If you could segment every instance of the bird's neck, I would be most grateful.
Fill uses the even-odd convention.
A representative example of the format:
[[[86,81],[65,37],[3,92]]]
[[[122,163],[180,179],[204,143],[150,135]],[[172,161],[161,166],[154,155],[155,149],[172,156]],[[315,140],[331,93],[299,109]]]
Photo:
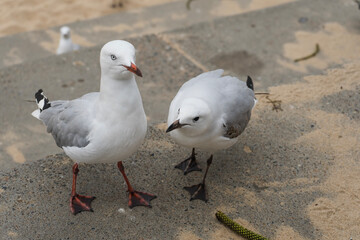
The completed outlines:
[[[61,38],[60,41],[60,45],[65,45],[73,43],[72,42],[71,38],[66,38],[68,39],[64,38]]]
[[[129,79],[123,80],[117,80],[106,76],[102,76],[101,80],[100,91],[100,103],[104,104],[114,108],[118,107],[122,107],[129,104],[133,105],[135,102],[135,106],[142,106],[142,102],[141,98],[135,79],[133,75]]]

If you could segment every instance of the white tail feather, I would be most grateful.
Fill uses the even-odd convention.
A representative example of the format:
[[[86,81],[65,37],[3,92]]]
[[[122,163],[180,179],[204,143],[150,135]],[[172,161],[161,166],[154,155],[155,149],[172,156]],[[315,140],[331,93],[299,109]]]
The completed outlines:
[[[40,120],[40,109],[37,109],[31,113],[32,116]]]

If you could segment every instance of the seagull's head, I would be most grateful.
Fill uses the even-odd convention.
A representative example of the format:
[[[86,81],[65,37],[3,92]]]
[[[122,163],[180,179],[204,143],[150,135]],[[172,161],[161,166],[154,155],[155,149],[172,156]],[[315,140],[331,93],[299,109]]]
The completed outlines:
[[[109,77],[113,79],[122,80],[126,80],[134,77],[131,75],[135,74],[138,76],[142,77],[142,74],[139,68],[135,65],[136,56],[135,58],[135,50],[134,46],[130,43],[126,41],[120,40],[115,40],[109,42],[103,46],[101,50],[100,57],[101,72]]]
[[[207,103],[201,99],[193,98],[185,99],[177,110],[177,115],[174,122],[168,122],[169,125],[166,131],[167,132],[175,131],[179,131],[183,134],[189,137],[192,137],[200,135],[211,127],[212,119],[212,113],[211,109]]]
[[[67,39],[69,39],[71,36],[70,32],[70,28],[66,26],[64,26],[60,28],[60,33],[62,38]]]

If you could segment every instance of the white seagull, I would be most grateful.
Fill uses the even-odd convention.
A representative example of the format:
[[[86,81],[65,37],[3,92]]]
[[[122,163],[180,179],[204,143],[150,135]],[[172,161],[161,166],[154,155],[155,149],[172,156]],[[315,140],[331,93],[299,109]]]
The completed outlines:
[[[115,40],[104,45],[100,54],[101,76],[100,92],[89,93],[79,98],[72,100],[49,101],[41,89],[34,95],[39,108],[31,114],[42,121],[47,127],[47,131],[52,134],[57,144],[75,163],[73,167],[73,182],[70,203],[71,212],[75,214],[85,210],[92,211],[90,204],[95,197],[83,196],[76,193],[76,180],[78,172],[78,163],[116,163],[127,184],[129,193],[129,207],[142,206],[152,207],[149,202],[157,196],[151,194],[135,191],[129,183],[121,160],[128,158],[143,142],[147,129],[147,122],[140,93],[136,83],[134,74],[142,77],[141,71],[135,64],[135,48],[131,43],[120,40]]]
[[[80,48],[80,46],[72,42],[70,30],[70,28],[66,26],[62,26],[60,30],[60,38],[58,47],[56,52],[57,54],[58,55],[69,52],[79,50]]]
[[[224,70],[220,69],[208,72],[201,74],[185,83],[179,90],[177,94],[171,103],[168,116],[168,128],[165,132],[170,132],[171,137],[179,144],[193,149],[191,156],[174,167],[183,170],[185,175],[192,171],[201,171],[196,162],[195,153],[195,148],[201,149],[210,153],[211,155],[207,162],[207,168],[202,183],[189,187],[184,188],[192,195],[190,200],[197,199],[207,201],[207,195],[205,189],[205,179],[213,157],[213,153],[219,150],[228,148],[237,142],[239,136],[245,129],[250,119],[252,109],[256,103],[253,87],[253,82],[249,76],[246,83],[234,77],[228,76],[222,76]]]

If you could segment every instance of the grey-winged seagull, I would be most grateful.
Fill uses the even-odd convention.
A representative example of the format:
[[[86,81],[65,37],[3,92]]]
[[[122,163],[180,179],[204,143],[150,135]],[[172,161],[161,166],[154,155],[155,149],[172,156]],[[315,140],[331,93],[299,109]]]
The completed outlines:
[[[102,47],[100,55],[101,77],[100,92],[89,93],[79,98],[72,100],[49,101],[41,89],[34,95],[39,108],[31,114],[41,120],[47,127],[47,131],[52,134],[57,144],[75,163],[73,167],[73,182],[70,203],[71,212],[76,214],[82,211],[92,211],[90,204],[94,197],[80,195],[76,193],[76,182],[78,171],[78,163],[116,163],[127,184],[129,193],[129,207],[142,206],[151,207],[150,202],[156,195],[135,191],[128,180],[121,160],[128,158],[143,142],[147,129],[147,122],[140,93],[136,83],[134,74],[142,77],[141,71],[135,64],[135,48],[129,42],[118,40],[109,42]]]
[[[250,119],[252,109],[256,103],[256,99],[254,93],[253,82],[249,76],[246,83],[234,77],[228,76],[222,76],[223,70],[218,68],[218,70],[207,72],[199,75],[183,84],[172,101],[169,109],[168,120],[168,128],[165,132],[170,132],[171,137],[179,144],[188,147],[192,148],[191,156],[176,166],[186,174],[192,171],[201,171],[196,162],[195,153],[195,147],[211,153],[210,157],[207,161],[207,166],[202,183],[189,187],[184,188],[192,195],[190,200],[197,199],[207,201],[207,195],[205,189],[205,179],[213,158],[213,153],[219,150],[228,148],[237,142],[239,136],[245,129]]]
[[[80,46],[74,43],[73,42],[71,38],[71,31],[69,27],[68,26],[64,26],[60,28],[60,38],[58,47],[56,52],[58,55],[69,52],[79,50],[80,48]]]

